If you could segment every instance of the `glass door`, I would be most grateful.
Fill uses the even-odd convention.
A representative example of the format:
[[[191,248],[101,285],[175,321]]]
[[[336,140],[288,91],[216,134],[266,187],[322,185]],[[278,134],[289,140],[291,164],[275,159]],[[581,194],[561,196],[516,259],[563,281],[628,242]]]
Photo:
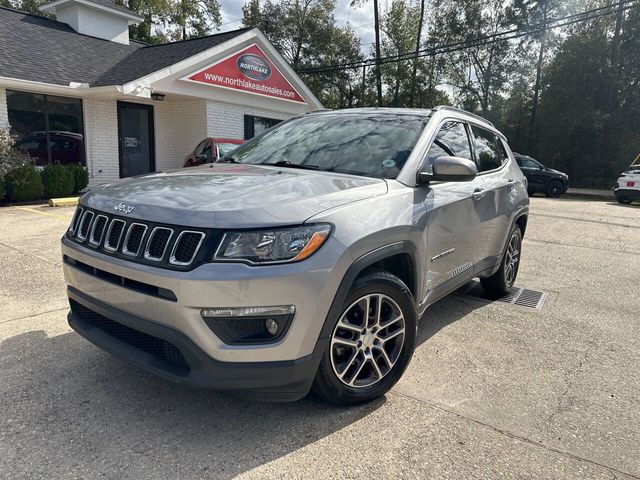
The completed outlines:
[[[153,107],[154,106],[124,102],[118,102],[118,125],[120,176],[121,178],[139,175],[155,171],[154,142]]]

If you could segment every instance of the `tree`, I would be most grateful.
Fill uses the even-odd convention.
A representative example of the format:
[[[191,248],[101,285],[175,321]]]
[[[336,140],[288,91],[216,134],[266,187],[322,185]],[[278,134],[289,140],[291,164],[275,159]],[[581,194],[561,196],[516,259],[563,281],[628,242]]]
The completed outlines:
[[[296,70],[303,64],[313,63],[326,50],[331,47],[329,42],[335,25],[335,20],[332,13],[335,7],[335,0],[285,0],[277,3],[268,0],[261,5],[256,1],[252,0],[243,7],[243,25],[259,28],[269,39],[279,51]]]
[[[403,0],[393,0],[388,11],[383,15],[382,24],[383,35],[381,49],[384,56],[389,56],[405,54],[413,50],[419,18],[417,9]],[[382,65],[382,74],[384,82],[389,87],[390,99],[387,103],[393,106],[407,106],[411,95],[412,71],[409,61],[404,60],[399,62],[389,63]],[[417,66],[417,59],[413,59],[413,63]]]
[[[510,46],[508,41],[492,41],[486,45],[475,46],[449,54],[450,78],[449,83],[458,90],[464,107],[469,110],[479,110],[483,116],[487,116],[494,96],[500,94],[507,81],[508,67],[506,60]],[[467,0],[461,3],[455,2],[447,4],[448,27],[457,41],[469,41],[494,35],[513,27],[514,15],[510,4],[497,0]]]
[[[213,29],[217,29],[221,22],[220,3],[216,0],[177,0],[171,4],[168,16],[170,20],[170,38],[177,40],[184,40],[189,38],[200,37],[211,33]]]
[[[116,4],[129,9],[143,17],[144,19],[139,25],[130,25],[129,30],[131,39],[150,44],[156,44],[166,42],[167,38],[162,28],[169,21],[169,17],[168,13],[171,8],[171,4],[169,0],[115,0]]]

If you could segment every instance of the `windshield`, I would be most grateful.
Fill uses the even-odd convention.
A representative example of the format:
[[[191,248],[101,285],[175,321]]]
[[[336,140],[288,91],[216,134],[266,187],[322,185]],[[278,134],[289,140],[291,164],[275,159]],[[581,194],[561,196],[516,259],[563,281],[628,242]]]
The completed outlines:
[[[414,115],[376,112],[367,114],[357,113],[352,114],[344,113],[313,115],[302,117],[275,127],[261,136],[239,147],[232,155],[222,160],[246,164],[269,164],[293,168],[305,168],[381,178],[395,178],[407,160],[416,141],[428,121],[428,117]]]
[[[235,143],[225,142],[218,142],[217,145],[219,156],[221,157],[232,151],[234,149],[238,147],[239,145]]]

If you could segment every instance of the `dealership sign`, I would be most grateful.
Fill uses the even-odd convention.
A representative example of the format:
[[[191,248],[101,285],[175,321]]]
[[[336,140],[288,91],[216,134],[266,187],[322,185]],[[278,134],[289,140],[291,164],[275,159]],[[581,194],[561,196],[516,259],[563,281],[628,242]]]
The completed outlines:
[[[257,45],[253,44],[241,51],[223,59],[185,78],[187,80],[204,84],[213,85],[286,100],[301,103],[305,103],[303,98],[267,57]]]

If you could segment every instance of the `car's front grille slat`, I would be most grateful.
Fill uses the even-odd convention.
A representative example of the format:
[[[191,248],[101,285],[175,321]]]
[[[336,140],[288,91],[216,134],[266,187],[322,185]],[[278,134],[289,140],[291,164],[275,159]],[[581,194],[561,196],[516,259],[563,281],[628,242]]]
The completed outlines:
[[[123,254],[135,257],[139,255],[143,242],[144,236],[148,227],[146,225],[139,223],[131,223],[127,231],[122,249]]]
[[[102,242],[103,235],[105,231],[105,228],[108,222],[108,218],[104,215],[101,214],[96,216],[91,229],[91,233],[89,237],[89,243],[94,246],[99,246]]]
[[[106,238],[104,246],[105,250],[111,252],[115,252],[118,250],[126,222],[122,220],[118,219],[113,219],[111,222],[107,231]]]
[[[94,213],[90,211],[85,211],[80,222],[79,229],[78,227],[76,236],[81,242],[85,241],[89,233],[91,224],[94,217]]]
[[[204,232],[185,230],[180,233],[177,238],[175,243],[169,260],[171,264],[180,265],[188,265],[192,263],[204,239]]]
[[[204,245],[213,250],[221,235],[214,230],[202,231],[178,226],[166,225],[130,219],[83,207],[78,207],[66,235],[68,239],[78,243],[85,244],[103,253],[130,261],[178,270],[189,270],[207,260],[201,253]]]
[[[161,261],[164,257],[170,242],[171,238],[173,235],[173,230],[165,227],[155,227],[152,231],[149,237],[145,251],[144,259],[155,261]]]

